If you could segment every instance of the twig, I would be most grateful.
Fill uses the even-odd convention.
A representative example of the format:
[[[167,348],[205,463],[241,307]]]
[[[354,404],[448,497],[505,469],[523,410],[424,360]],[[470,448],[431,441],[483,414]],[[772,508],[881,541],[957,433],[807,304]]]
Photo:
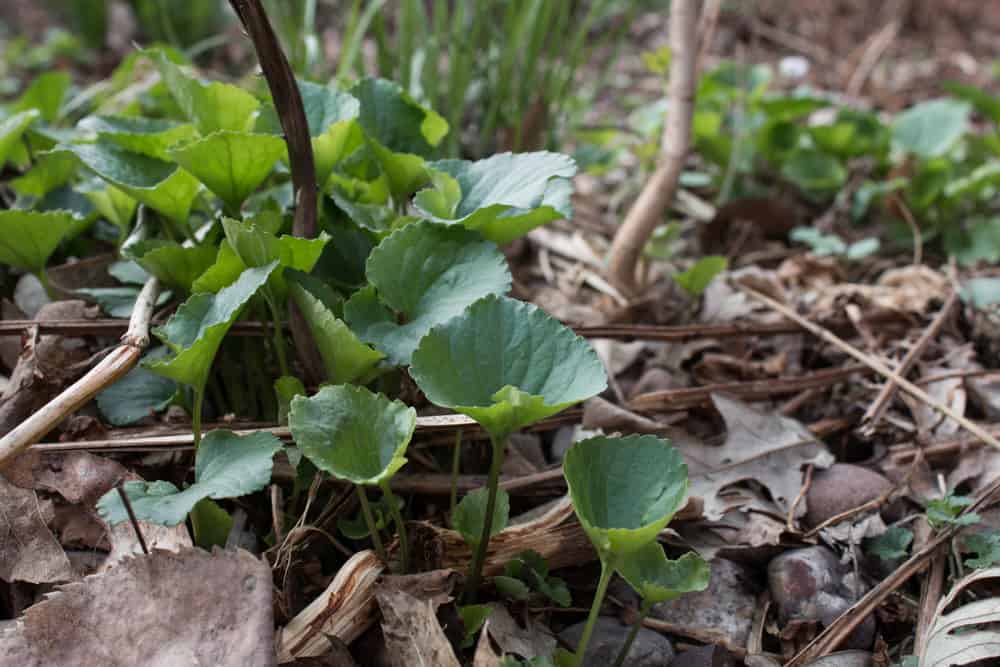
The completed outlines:
[[[126,511],[143,553],[149,556],[149,551],[145,539],[129,498],[123,487],[123,483],[119,482],[115,488]]]
[[[905,356],[897,368],[896,373],[901,376],[906,376],[913,366],[922,356],[928,345],[938,334],[958,300],[958,292],[952,292],[935,318]],[[866,437],[873,435],[876,427],[884,414],[897,389],[897,385],[894,380],[890,380],[883,385],[877,397],[862,417],[859,432]]]
[[[126,331],[119,346],[84,376],[0,439],[0,469],[2,469],[24,450],[42,438],[63,420],[101,391],[119,379],[136,364],[149,342],[149,323],[159,290],[159,282],[154,278],[150,278],[139,293]]]
[[[814,335],[829,343],[879,374],[894,381],[906,392],[932,409],[954,420],[964,428],[991,446],[1000,450],[1000,441],[986,430],[944,404],[936,400],[916,385],[902,377],[877,359],[867,355],[829,331],[811,322],[783,304],[745,285],[738,285],[739,289],[795,322]]]
[[[661,153],[657,168],[646,183],[615,236],[609,253],[608,278],[623,294],[634,295],[637,290],[636,277],[637,268],[643,248],[657,226],[661,224],[664,212],[674,197],[687,155],[691,136],[691,124],[697,75],[697,26],[699,2],[695,0],[674,0],[670,7],[669,33],[672,56],[670,67],[668,95],[670,111],[666,118],[663,132]]]
[[[916,646],[924,646],[928,632],[933,622],[944,587],[947,561],[947,549],[943,544],[931,558],[929,572],[922,582],[920,602],[914,644]]]
[[[846,87],[846,95],[850,98],[858,98],[865,84],[878,62],[895,39],[901,27],[901,21],[896,17],[871,37],[859,63],[851,75]]]
[[[911,232],[913,239],[914,246],[912,264],[919,265],[922,263],[922,254],[923,240],[919,225],[906,203],[903,197],[897,193],[891,193],[890,196]]]
[[[809,464],[806,469],[805,478],[799,491],[792,503],[789,509],[786,520],[786,528],[789,533],[794,533],[796,529],[794,519],[797,507],[807,494],[812,482],[814,469],[814,464]]]
[[[721,0],[706,0],[701,15],[698,28],[699,42],[700,42],[695,67],[696,72],[701,71],[705,60],[713,44],[716,31],[721,10]]]

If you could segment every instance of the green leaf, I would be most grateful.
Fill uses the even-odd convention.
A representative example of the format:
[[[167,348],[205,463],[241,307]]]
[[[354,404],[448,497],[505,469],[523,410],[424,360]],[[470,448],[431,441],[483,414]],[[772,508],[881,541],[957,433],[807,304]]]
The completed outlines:
[[[464,627],[464,633],[462,647],[467,648],[472,645],[475,634],[481,629],[485,622],[492,612],[492,608],[489,605],[479,604],[477,605],[468,605],[458,606],[457,610]]]
[[[340,479],[363,485],[376,485],[388,480],[406,463],[405,452],[416,425],[416,411],[399,401],[392,401],[361,386],[338,385],[324,387],[312,398],[296,397],[292,402],[288,420],[291,432],[302,453],[319,468]]]
[[[674,274],[673,278],[690,296],[697,297],[701,295],[716,276],[726,270],[729,261],[723,256],[707,256],[702,258],[686,271]]]
[[[84,187],[78,188],[90,201],[105,220],[119,228],[119,238],[123,239],[127,237],[131,226],[131,222],[138,206],[138,201],[122,190],[95,178],[95,180]]]
[[[424,210],[430,219],[457,224],[479,231],[486,238],[500,244],[507,243],[548,222],[562,218],[571,218],[572,177],[577,173],[576,163],[569,156],[548,152],[518,154],[504,153],[474,162],[459,160],[445,160],[431,163],[429,168],[449,174],[458,184],[462,195],[452,217],[441,217]],[[417,204],[430,206],[441,212],[441,201],[449,203],[454,197],[454,188],[447,180],[438,180],[435,185],[436,193],[418,193]]]
[[[36,273],[43,271],[49,258],[63,239],[73,230],[78,220],[68,211],[34,212],[15,209],[0,210],[0,262],[20,269]]]
[[[977,513],[970,513],[962,514],[963,509],[972,504],[972,499],[965,496],[953,495],[949,494],[942,498],[929,501],[926,510],[926,517],[930,525],[935,531],[950,525],[965,526],[974,524],[979,522],[981,518]]]
[[[814,254],[821,256],[840,255],[846,254],[847,246],[838,236],[832,235],[824,235],[818,230],[812,227],[795,227],[789,235],[789,238],[794,241],[808,244]]]
[[[517,592],[517,587],[510,584],[509,581],[524,582],[529,588],[546,596],[561,606],[568,607],[572,602],[570,593],[564,581],[558,578],[548,576],[549,569],[548,564],[540,554],[530,549],[520,553],[505,564],[504,570],[507,577],[500,577],[494,578],[494,583],[501,591],[506,586],[509,591]],[[507,579],[507,582],[499,582],[498,579]]]
[[[686,593],[706,590],[709,583],[710,573],[708,564],[696,553],[692,552],[687,553],[677,560],[669,560],[660,544],[655,540],[627,556],[619,567],[619,573],[640,595],[645,602],[660,603],[670,601]]]
[[[388,236],[369,255],[365,269],[371,287],[359,291],[345,304],[345,319],[361,339],[371,343],[387,354],[393,365],[407,365],[420,340],[431,328],[452,318],[478,299],[489,294],[502,295],[510,289],[511,277],[505,258],[494,244],[465,229],[447,227],[427,221],[408,225]]]
[[[276,261],[282,269],[293,269],[307,273],[311,271],[320,257],[329,238],[324,232],[316,239],[308,239],[287,235],[277,236],[269,231],[258,226],[252,221],[244,222],[224,217],[222,223],[228,243],[244,266],[257,267]],[[287,283],[282,270],[274,274],[269,282],[269,298],[273,298],[276,302],[283,302],[287,297]],[[232,265],[232,261],[224,257],[222,259]],[[220,272],[226,267],[220,265]]]
[[[287,424],[287,417],[291,402],[295,396],[306,394],[306,388],[299,378],[292,376],[282,376],[277,379],[274,385],[278,406],[278,422],[282,424]]]
[[[11,157],[12,150],[17,147],[24,133],[31,124],[41,116],[37,110],[28,110],[5,117],[0,120],[0,167]]]
[[[126,192],[140,202],[161,213],[178,225],[186,225],[192,204],[201,186],[191,174],[174,164],[141,154],[128,151],[114,144],[100,141],[92,144],[61,144],[52,151],[68,151],[76,155],[82,163],[104,180]]]
[[[976,308],[986,308],[1000,302],[1000,278],[990,277],[977,277],[966,281],[961,290],[961,295],[964,301]]]
[[[865,551],[885,561],[890,561],[906,557],[913,539],[913,533],[909,530],[900,526],[891,526],[883,534],[865,541]]]
[[[945,248],[950,254],[954,254],[959,263],[966,266],[975,265],[978,261],[993,264],[1000,262],[1000,217],[974,218],[965,221],[968,230],[963,230],[954,226],[945,227],[943,241]]]
[[[331,310],[320,300],[299,283],[290,283],[290,293],[310,328],[324,363],[327,381],[334,384],[360,383],[364,384],[371,380],[377,365],[384,355],[365,345],[343,321],[337,318]]]
[[[400,202],[404,201],[430,182],[430,172],[427,161],[423,157],[407,153],[391,151],[373,140],[369,140],[369,145],[381,169],[384,178],[395,201]]]
[[[198,140],[170,150],[171,157],[179,164],[198,179],[224,202],[229,211],[238,212],[246,198],[258,188],[270,174],[275,164],[286,151],[285,142],[280,138],[272,135],[219,131]]]
[[[382,79],[367,78],[360,81],[352,88],[351,93],[360,102],[359,122],[367,136],[393,152],[413,154],[424,157],[430,157],[448,131],[448,124],[440,115],[416,102],[398,84]]]
[[[531,596],[532,590],[524,581],[511,576],[500,575],[493,577],[492,582],[499,593],[504,596],[519,601],[527,601]]]
[[[64,99],[71,83],[71,78],[68,72],[62,71],[53,71],[41,75],[34,79],[22,95],[10,107],[15,113],[30,110],[37,110],[45,122],[52,123],[57,120]]]
[[[687,467],[678,452],[666,441],[651,435],[633,435],[620,438],[600,436],[577,442],[569,449],[564,462],[564,472],[577,516],[604,563],[610,558],[619,560],[653,541],[685,502],[688,484]]]
[[[125,376],[100,393],[96,397],[98,408],[113,426],[125,426],[164,409],[171,403],[177,391],[177,385],[173,380],[158,375],[139,365],[130,370]],[[146,354],[143,360],[154,360],[162,357],[169,351],[163,347],[157,347]]]
[[[20,196],[29,196],[39,200],[55,189],[68,183],[76,174],[78,170],[78,162],[72,155],[61,153],[56,154],[46,153],[38,156],[34,166],[24,175],[11,181],[10,185]]]
[[[461,314],[431,330],[421,341],[412,357],[411,374],[430,402],[471,416],[495,438],[503,438],[518,429],[547,417],[603,391],[607,384],[604,368],[593,349],[585,340],[535,306],[505,297],[487,296],[473,304]]]
[[[896,116],[892,130],[892,140],[904,150],[922,158],[928,158],[942,155],[950,149],[967,130],[970,111],[970,104],[952,99],[936,99],[920,103]]]
[[[195,466],[195,483],[181,492],[170,482],[126,482],[124,487],[137,519],[165,525],[178,525],[201,499],[216,499],[236,498],[253,493],[265,487],[270,482],[274,455],[284,447],[280,440],[272,434],[262,431],[242,436],[226,430],[216,430],[206,434],[197,451]],[[113,490],[102,496],[97,505],[98,513],[111,525],[128,521],[128,515],[117,492]]]
[[[816,195],[826,195],[841,188],[847,181],[847,171],[839,160],[829,154],[810,149],[803,149],[794,152],[784,164],[781,170],[782,175],[790,181],[807,192]]]
[[[167,161],[171,159],[169,149],[179,144],[189,142],[198,135],[194,127],[191,123],[180,123],[166,119],[150,118],[135,116],[91,116],[79,121],[78,128],[95,133],[98,138],[115,144],[128,151]]]
[[[964,547],[963,551],[974,552],[977,557],[964,560],[965,565],[970,568],[986,568],[1000,565],[1000,532],[990,531],[986,533],[972,533],[963,537]]]
[[[224,547],[226,544],[233,525],[233,519],[226,511],[211,499],[203,498],[196,503],[190,514],[192,529],[195,544],[204,549],[210,549],[215,546]]]
[[[216,294],[195,294],[181,305],[165,326],[158,328],[153,332],[175,353],[171,358],[147,363],[146,367],[154,372],[195,388],[204,387],[212,362],[225,334],[253,295],[264,285],[277,266],[276,262],[266,266],[246,269],[232,285],[222,289]]]
[[[214,263],[210,266],[192,283],[191,292],[195,293],[204,292],[216,292],[235,281],[247,267],[226,239],[222,239]]]
[[[130,247],[128,254],[143,268],[166,285],[185,293],[192,293],[194,281],[210,267],[215,259],[215,250],[209,245],[186,246],[173,242],[158,240],[141,241]]]
[[[259,102],[253,95],[236,86],[218,82],[204,83],[189,75],[167,57],[163,50],[152,50],[147,52],[158,68],[168,89],[187,118],[193,122],[199,133],[206,135],[222,130],[238,132],[249,132],[254,124]]]
[[[394,495],[390,497],[384,493],[377,501],[371,503],[371,508],[376,530],[381,531],[388,527],[392,520],[393,511],[390,504],[395,502],[396,510],[402,510],[404,503],[403,499]],[[357,540],[366,539],[371,533],[362,511],[360,509],[355,516],[338,520],[338,528],[348,539]]]
[[[488,488],[479,488],[465,495],[457,505],[451,516],[451,527],[461,534],[466,543],[475,548],[480,541],[486,520],[486,507],[488,499]],[[503,489],[498,489],[490,532],[491,538],[502,530],[508,525],[509,517],[509,494]]]
[[[880,245],[879,238],[869,237],[853,243],[848,246],[845,255],[848,260],[857,261],[878,252]]]

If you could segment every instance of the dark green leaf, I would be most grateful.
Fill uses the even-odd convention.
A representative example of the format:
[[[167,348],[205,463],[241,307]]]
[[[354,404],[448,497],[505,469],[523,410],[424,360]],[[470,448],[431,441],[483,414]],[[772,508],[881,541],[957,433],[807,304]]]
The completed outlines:
[[[488,490],[484,488],[479,488],[465,495],[457,505],[451,517],[451,527],[461,534],[463,538],[470,546],[474,547],[478,544],[483,532],[486,521],[486,508],[488,497]],[[490,537],[494,536],[507,526],[509,518],[509,496],[505,490],[499,489],[497,493],[496,502],[490,528]]]
[[[174,242],[151,240],[140,242],[130,247],[128,254],[143,268],[166,285],[185,293],[192,293],[195,280],[205,272],[214,262],[216,251],[209,245],[184,246]]]
[[[366,78],[356,84],[350,92],[360,103],[359,121],[367,136],[391,151],[429,157],[448,131],[448,124],[440,115],[422,106],[405,93],[399,85],[383,79]]]
[[[70,213],[65,211],[45,212],[35,212],[12,209],[0,210],[0,263],[37,273],[43,271],[49,258],[63,239],[72,232],[78,220]]]
[[[173,380],[158,375],[139,365],[132,369],[122,378],[96,396],[98,408],[111,424],[118,426],[125,426],[166,408],[171,402],[177,391],[177,385]],[[144,356],[144,360],[153,360],[161,358],[168,352],[165,347],[156,347]]]
[[[885,561],[891,561],[906,557],[913,539],[913,533],[905,528],[898,526],[891,526],[882,535],[865,541],[865,551]]]

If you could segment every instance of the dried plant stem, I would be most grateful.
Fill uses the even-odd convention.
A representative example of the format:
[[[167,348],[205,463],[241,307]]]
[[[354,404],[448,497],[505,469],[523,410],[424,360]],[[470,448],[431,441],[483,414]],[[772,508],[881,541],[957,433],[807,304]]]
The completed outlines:
[[[42,438],[73,412],[124,375],[136,364],[149,342],[148,329],[154,306],[159,293],[159,282],[154,278],[150,278],[139,293],[126,331],[119,346],[80,379],[0,439],[0,470],[28,447]]]
[[[664,127],[661,153],[656,170],[646,183],[615,236],[609,253],[608,278],[614,286],[627,295],[634,295],[638,288],[636,280],[637,267],[643,248],[658,225],[662,222],[663,214],[674,197],[690,144],[691,129],[697,73],[696,69],[698,48],[697,26],[700,2],[696,0],[674,0],[670,7],[669,35],[672,54],[668,92],[669,110]]]
[[[809,321],[787,306],[751,288],[740,285],[742,291],[792,320],[811,333],[842,351],[886,378],[893,381],[903,390],[935,411],[951,419],[992,447],[1000,450],[1000,441],[985,429],[966,418],[948,406],[936,400],[919,387],[901,376],[879,360],[868,355],[838,337],[831,332]]]

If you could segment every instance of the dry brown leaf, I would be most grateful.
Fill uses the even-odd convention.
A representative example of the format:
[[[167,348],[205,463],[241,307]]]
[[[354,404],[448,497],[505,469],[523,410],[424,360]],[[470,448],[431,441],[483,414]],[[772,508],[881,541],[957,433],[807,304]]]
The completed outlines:
[[[488,635],[492,641],[499,649],[499,656],[514,654],[524,659],[552,656],[557,646],[557,640],[547,628],[528,617],[523,629],[502,604],[492,602],[490,615],[484,624],[482,632],[483,636]]]
[[[920,667],[949,667],[953,665],[963,665],[977,661],[997,661],[1000,657],[1000,634],[995,624],[1000,623],[1000,597],[984,597],[955,608],[949,612],[945,612],[968,587],[981,582],[1000,579],[1000,568],[991,568],[976,571],[955,583],[950,592],[939,603],[920,653]]]
[[[915,265],[887,271],[881,275],[874,285],[846,283],[837,284],[816,291],[816,299],[812,306],[812,311],[826,315],[838,310],[838,302],[851,300],[864,302],[877,309],[921,315],[927,313],[933,301],[944,301],[951,289],[948,279],[942,274],[928,267]]]
[[[128,474],[126,469],[116,461],[84,452],[68,452],[43,456],[34,470],[35,485],[37,489],[55,492],[71,503],[80,503],[90,506],[95,505],[98,499],[111,489]]]
[[[193,543],[185,523],[174,526],[165,526],[160,524],[138,521],[147,549],[175,552],[179,552],[192,547]],[[143,548],[136,535],[132,522],[122,522],[112,526],[104,523],[112,549],[100,570],[105,572],[129,557],[143,555]]]
[[[13,629],[0,633],[0,664],[28,667],[49,667],[57,665],[100,665],[108,667],[174,667],[180,665],[210,665],[222,667],[264,667],[274,664],[271,574],[268,565],[245,551],[205,551],[193,549],[178,553],[155,551],[151,555],[128,559],[109,571],[58,588],[56,592],[28,609]]]
[[[436,604],[431,600],[417,598],[401,590],[390,588],[376,589],[375,595],[382,613],[382,629],[389,654],[395,667],[461,667],[436,615]]]
[[[833,463],[834,458],[822,443],[797,421],[774,413],[763,412],[737,400],[720,394],[712,394],[713,402],[726,423],[727,435],[725,443],[718,447],[702,446],[695,448],[686,445],[682,451],[691,468],[690,494],[703,500],[705,518],[718,521],[732,506],[720,496],[726,487],[745,481],[753,481],[766,487],[781,514],[786,516],[801,488],[803,467],[810,464],[823,469]],[[806,511],[805,502],[799,502],[793,514],[800,518]]]
[[[76,578],[65,552],[48,527],[48,523],[54,518],[54,509],[51,501],[39,499],[34,491],[20,488],[8,482],[5,477],[0,476],[0,578],[6,581],[23,581],[33,583],[45,583],[70,581]]]

